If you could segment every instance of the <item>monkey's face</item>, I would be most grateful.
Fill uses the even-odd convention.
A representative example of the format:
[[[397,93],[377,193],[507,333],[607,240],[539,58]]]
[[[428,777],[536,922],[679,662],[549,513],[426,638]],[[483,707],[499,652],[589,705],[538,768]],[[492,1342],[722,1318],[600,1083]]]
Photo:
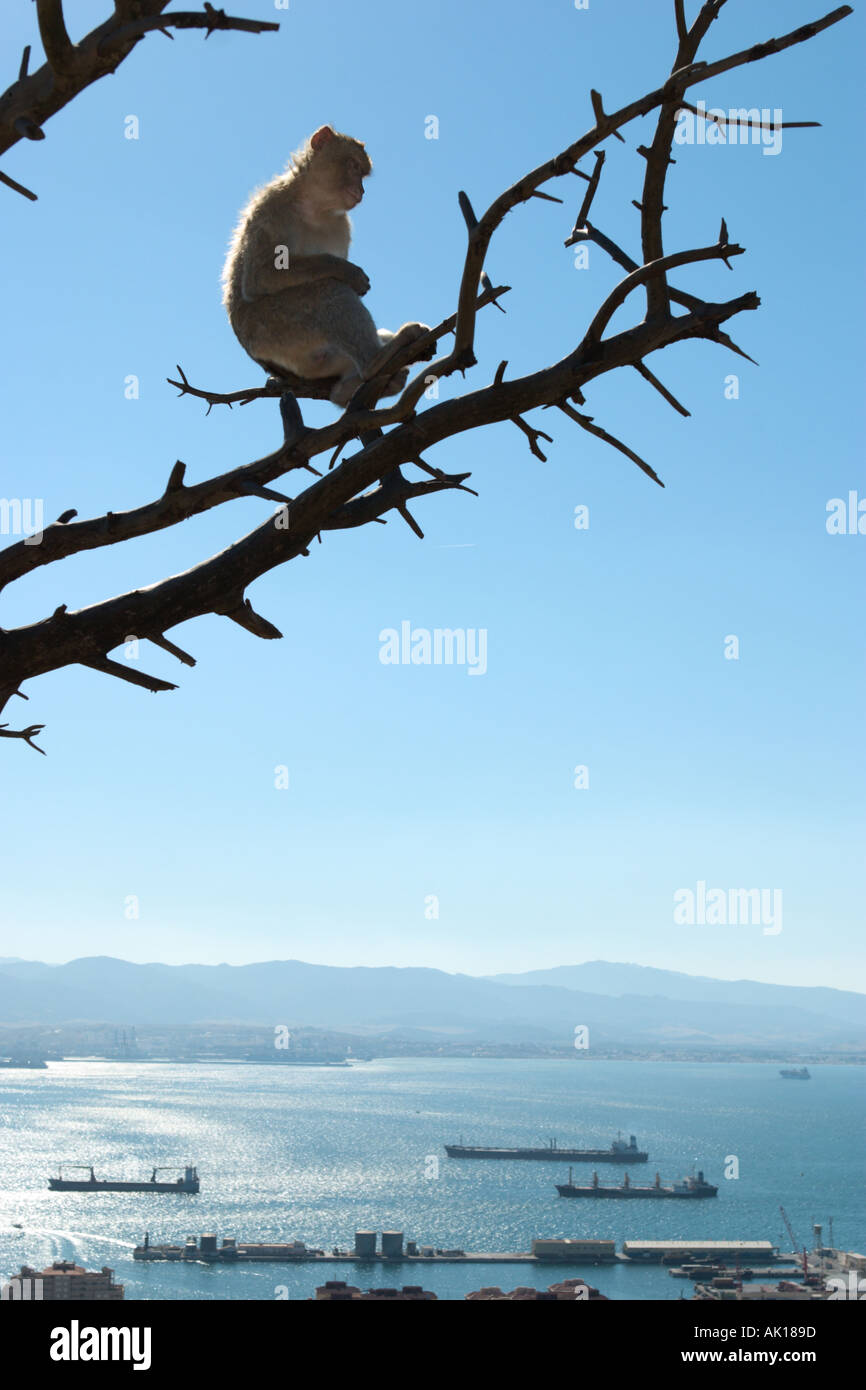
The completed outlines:
[[[363,148],[360,155],[350,154],[344,159],[342,174],[342,187],[346,201],[346,211],[360,204],[364,194],[363,179],[370,173],[370,165]]]
[[[351,137],[333,132],[330,127],[324,127],[312,137],[310,169],[327,203],[336,211],[349,211],[360,203],[364,194],[363,180],[370,174],[372,165],[363,144]]]
[[[362,201],[364,194],[363,180],[370,174],[371,163],[362,144],[348,137],[337,137],[316,159],[323,158],[325,163],[324,175],[334,207],[341,211],[351,210]]]

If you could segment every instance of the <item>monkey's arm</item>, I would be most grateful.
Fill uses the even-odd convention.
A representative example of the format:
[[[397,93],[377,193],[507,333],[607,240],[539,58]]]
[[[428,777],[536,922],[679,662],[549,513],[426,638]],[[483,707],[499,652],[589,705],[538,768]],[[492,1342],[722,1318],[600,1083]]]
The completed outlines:
[[[344,281],[359,295],[365,294],[369,288],[369,281],[364,271],[357,265],[339,256],[327,252],[303,256],[288,254],[288,265],[281,269],[276,263],[276,253],[270,251],[264,255],[246,256],[242,280],[242,295],[245,300],[250,301],[263,295],[274,294],[286,289],[306,285],[324,278],[334,278]]]

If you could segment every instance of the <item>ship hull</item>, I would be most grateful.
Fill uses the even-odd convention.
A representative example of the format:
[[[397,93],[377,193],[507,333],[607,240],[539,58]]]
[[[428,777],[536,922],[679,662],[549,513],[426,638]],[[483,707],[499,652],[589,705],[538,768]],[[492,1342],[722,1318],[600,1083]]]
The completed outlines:
[[[166,1183],[142,1181],[114,1181],[106,1180],[84,1181],[57,1179],[49,1179],[48,1188],[53,1191],[100,1192],[110,1191],[119,1192],[176,1193],[194,1194],[200,1192],[198,1179],[191,1183],[185,1182]]]
[[[635,1151],[625,1152],[541,1148],[537,1149],[503,1149],[445,1145],[447,1156],[454,1158],[473,1158],[507,1160],[559,1161],[568,1163],[575,1162],[606,1162],[626,1164],[647,1162],[649,1154]]]
[[[565,1184],[556,1186],[559,1196],[569,1198],[618,1199],[655,1199],[697,1200],[716,1196],[718,1189],[712,1185],[703,1190],[677,1191],[663,1188],[631,1186],[627,1188],[583,1187]]]

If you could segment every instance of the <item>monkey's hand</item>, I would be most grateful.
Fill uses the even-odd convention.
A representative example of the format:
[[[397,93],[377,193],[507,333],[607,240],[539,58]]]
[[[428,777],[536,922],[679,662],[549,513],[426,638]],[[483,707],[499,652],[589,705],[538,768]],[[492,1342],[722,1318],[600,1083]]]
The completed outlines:
[[[362,298],[370,289],[370,281],[366,273],[360,266],[348,261],[345,264],[345,273],[343,277],[348,285]]]

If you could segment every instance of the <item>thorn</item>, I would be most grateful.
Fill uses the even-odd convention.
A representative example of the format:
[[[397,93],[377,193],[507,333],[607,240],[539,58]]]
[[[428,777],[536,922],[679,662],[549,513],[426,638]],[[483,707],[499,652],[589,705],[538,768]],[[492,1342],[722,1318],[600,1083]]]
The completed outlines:
[[[33,738],[40,733],[45,726],[43,723],[38,725],[28,726],[25,730],[16,731],[2,735],[5,737],[13,737],[22,738],[31,747],[45,756],[45,750],[41,748],[33,742]],[[8,724],[0,724],[0,730],[4,730],[8,728]]]
[[[592,88],[590,94],[593,110],[599,125],[608,119],[607,113],[604,111],[601,94]],[[625,143],[624,137],[617,131],[613,131],[612,133],[621,143]]]
[[[19,183],[8,175],[0,171],[0,182],[32,201],[37,201],[37,195],[25,186]]]
[[[164,495],[178,491],[183,488],[183,481],[186,469],[186,465],[182,461],[177,460],[170,473],[166,486]]]
[[[553,443],[552,437],[542,431],[530,426],[519,414],[509,418],[527,436],[531,452],[542,461],[547,461],[537,442],[540,437],[551,443]]]
[[[21,115],[13,122],[13,127],[17,134],[24,138],[34,141],[39,141],[45,139],[45,133],[33,119],[26,115]]]
[[[424,534],[417,522],[412,516],[405,505],[401,503],[396,506],[397,511],[413,531],[420,539],[424,540]]]
[[[431,476],[438,480],[444,479],[447,475],[441,470],[427,464],[422,458],[418,457],[409,461],[427,473]]]
[[[127,682],[146,689],[151,693],[159,693],[177,689],[176,685],[132,668],[110,658],[105,656],[80,659],[80,664],[104,674],[107,674]]]
[[[266,500],[278,502],[282,504],[290,504],[295,500],[276,490],[255,482],[254,480],[246,478],[236,479],[235,486],[238,492],[249,495],[256,495]]]
[[[685,417],[690,417],[690,411],[682,405],[654,374],[648,369],[642,361],[637,361],[632,364],[639,374],[653,386],[672,407]]]
[[[295,396],[290,390],[285,390],[279,397],[279,407],[284,433],[284,444],[288,445],[296,442],[305,429],[302,413]]]
[[[230,619],[253,634],[264,639],[278,639],[282,637],[282,633],[271,623],[253,610],[252,606],[249,600],[236,595],[231,599],[227,600],[225,606],[212,610],[215,612]],[[304,550],[303,554],[310,554]]]
[[[173,655],[184,664],[192,667],[196,665],[196,661],[185,651],[165,637],[163,633],[155,635],[151,634],[146,639]]]
[[[458,192],[458,200],[459,206],[468,230],[471,232],[477,224],[477,219],[468,196],[463,190]]]
[[[74,518],[78,514],[76,509],[68,509],[59,515],[55,524],[60,524],[65,525]]]

